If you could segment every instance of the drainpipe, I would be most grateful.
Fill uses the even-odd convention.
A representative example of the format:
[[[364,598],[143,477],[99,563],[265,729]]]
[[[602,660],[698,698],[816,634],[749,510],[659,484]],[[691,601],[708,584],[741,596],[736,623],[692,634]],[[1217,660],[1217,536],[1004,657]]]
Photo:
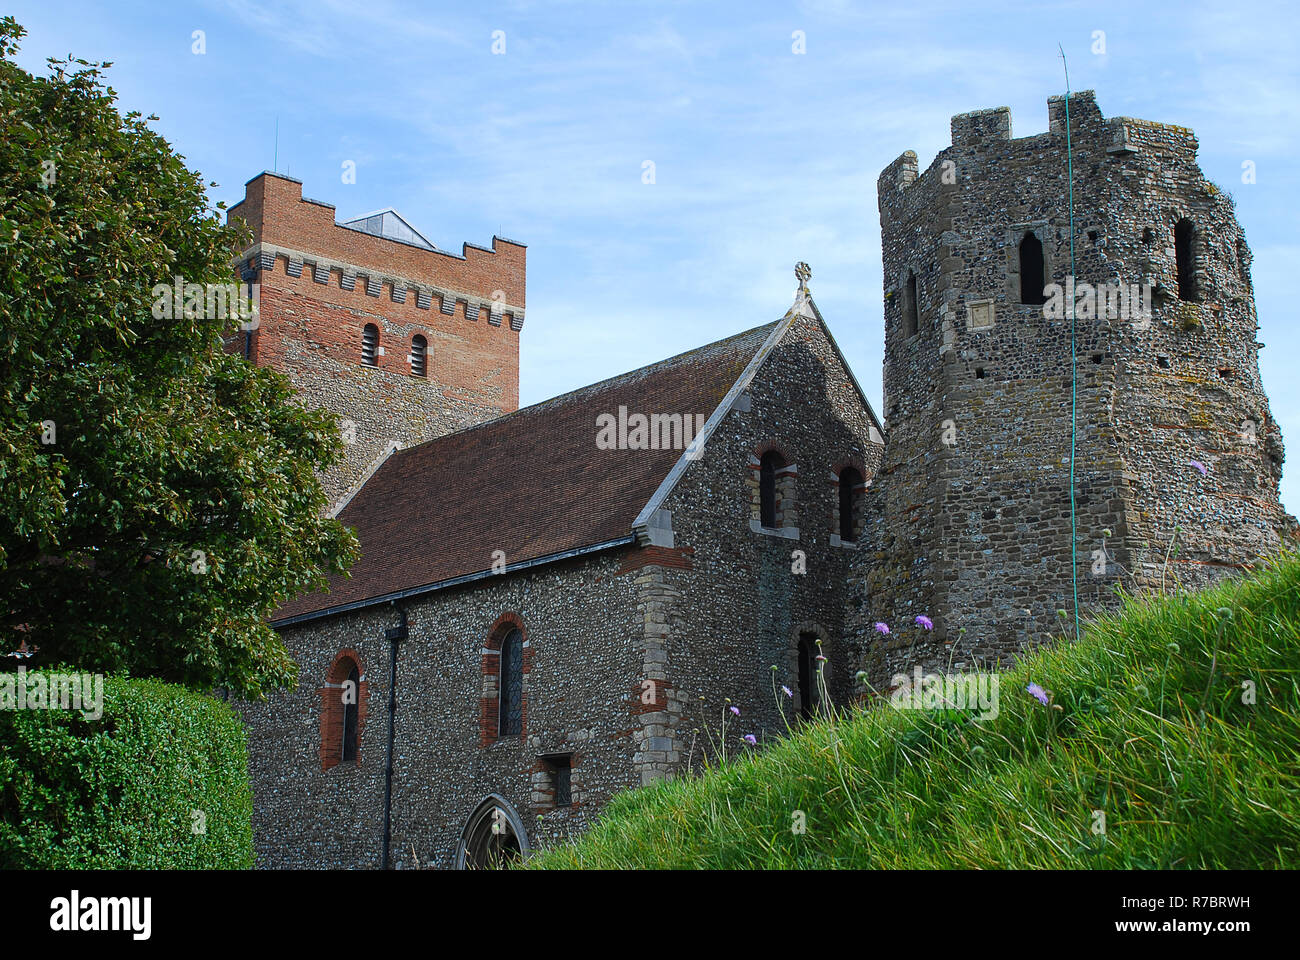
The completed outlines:
[[[397,709],[396,687],[398,646],[401,641],[406,639],[408,631],[406,609],[397,601],[393,601],[393,605],[397,610],[400,617],[400,624],[396,627],[387,629],[385,635],[390,644],[390,688],[387,757],[385,772],[385,785],[383,815],[382,869],[389,870],[390,860],[391,830],[391,803],[395,730],[395,717]]]

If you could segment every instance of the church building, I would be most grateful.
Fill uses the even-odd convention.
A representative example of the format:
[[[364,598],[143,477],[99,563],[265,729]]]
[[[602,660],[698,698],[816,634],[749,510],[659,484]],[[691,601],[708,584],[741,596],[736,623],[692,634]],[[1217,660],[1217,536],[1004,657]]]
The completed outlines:
[[[229,213],[253,230],[237,269],[261,288],[259,324],[230,338],[228,348],[288,375],[304,401],[339,415],[348,457],[324,478],[334,514],[360,538],[361,559],[327,591],[296,597],[272,619],[301,670],[297,687],[241,707],[248,732],[258,866],[272,868],[488,867],[580,833],[617,792],[701,768],[702,760],[761,748],[829,705],[843,706],[886,691],[899,672],[997,667],[1063,630],[1060,609],[1114,605],[1118,587],[1194,586],[1247,567],[1296,536],[1278,495],[1283,445],[1260,380],[1249,250],[1229,200],[1201,174],[1191,130],[1127,118],[1104,119],[1090,91],[1048,101],[1048,131],[1015,140],[1005,107],[953,117],[953,141],[923,173],[908,150],[879,179],[884,283],[886,433],[813,300],[802,262],[794,302],[720,341],[525,408],[517,407],[526,248],[510,239],[443,252],[391,208],[343,222],[289,177],[264,172]]]

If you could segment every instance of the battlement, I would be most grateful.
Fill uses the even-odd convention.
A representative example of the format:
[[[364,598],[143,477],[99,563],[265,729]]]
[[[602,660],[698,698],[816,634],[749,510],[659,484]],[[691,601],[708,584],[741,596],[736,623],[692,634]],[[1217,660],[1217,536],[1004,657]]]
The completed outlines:
[[[1118,158],[1141,153],[1149,153],[1160,157],[1162,163],[1195,162],[1198,143],[1193,131],[1186,127],[1127,117],[1105,118],[1096,101],[1095,90],[1082,90],[1069,94],[1068,107],[1072,137],[1077,150],[1087,143]],[[955,159],[951,151],[958,151],[966,158],[981,151],[993,150],[999,156],[1017,146],[1041,140],[1055,147],[1064,148],[1067,101],[1063,94],[1047,98],[1048,132],[1013,139],[1010,108],[1003,106],[962,113],[951,117],[951,145],[935,157],[934,164]],[[908,150],[883,170],[878,180],[878,194],[882,207],[919,180],[925,180],[929,174],[919,174],[916,152]],[[970,159],[964,159],[961,165],[969,167]]]
[[[525,302],[526,246],[495,236],[490,248],[464,242],[460,256],[336,222],[334,205],[303,197],[301,181],[278,173],[262,172],[246,183],[244,199],[228,209],[227,222],[242,221],[253,231],[252,244],[239,257],[264,270],[282,258],[291,277],[299,275],[306,263],[320,282],[329,283],[336,274],[341,289],[352,291],[363,277],[362,289],[374,297],[384,285],[394,291],[394,300],[410,289],[422,310],[438,300],[447,314],[458,301],[464,302],[472,319],[485,309],[498,323],[502,313],[509,313],[514,330],[522,326]]]
[[[878,193],[882,198],[889,192],[903,190],[916,180],[918,171],[918,157],[914,151],[907,150],[883,170],[878,179]]]
[[[966,145],[974,141],[999,140],[1011,140],[1011,117],[1009,108],[1004,106],[959,114],[951,118],[951,142],[953,146]]]

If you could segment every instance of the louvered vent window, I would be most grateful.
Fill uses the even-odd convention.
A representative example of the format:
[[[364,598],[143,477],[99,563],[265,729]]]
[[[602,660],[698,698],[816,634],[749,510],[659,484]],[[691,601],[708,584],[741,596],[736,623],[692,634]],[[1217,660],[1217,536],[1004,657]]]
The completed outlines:
[[[418,377],[426,377],[427,340],[423,335],[416,335],[412,341],[410,358],[411,374]]]
[[[379,339],[379,330],[374,324],[366,324],[363,331],[362,344],[362,352],[363,364],[371,366],[377,366]]]

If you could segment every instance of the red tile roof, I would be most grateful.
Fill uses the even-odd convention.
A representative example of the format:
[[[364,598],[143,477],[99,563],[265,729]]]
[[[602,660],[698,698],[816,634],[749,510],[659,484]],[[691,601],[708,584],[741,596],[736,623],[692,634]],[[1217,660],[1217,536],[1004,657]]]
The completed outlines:
[[[498,549],[510,565],[630,536],[633,521],[681,455],[681,450],[603,450],[596,447],[597,416],[627,407],[628,413],[711,415],[780,320],[435,440],[392,453],[338,516],[359,535],[362,555],[348,576],[331,577],[329,593],[308,593],[283,606],[272,619],[276,622],[489,570]]]

